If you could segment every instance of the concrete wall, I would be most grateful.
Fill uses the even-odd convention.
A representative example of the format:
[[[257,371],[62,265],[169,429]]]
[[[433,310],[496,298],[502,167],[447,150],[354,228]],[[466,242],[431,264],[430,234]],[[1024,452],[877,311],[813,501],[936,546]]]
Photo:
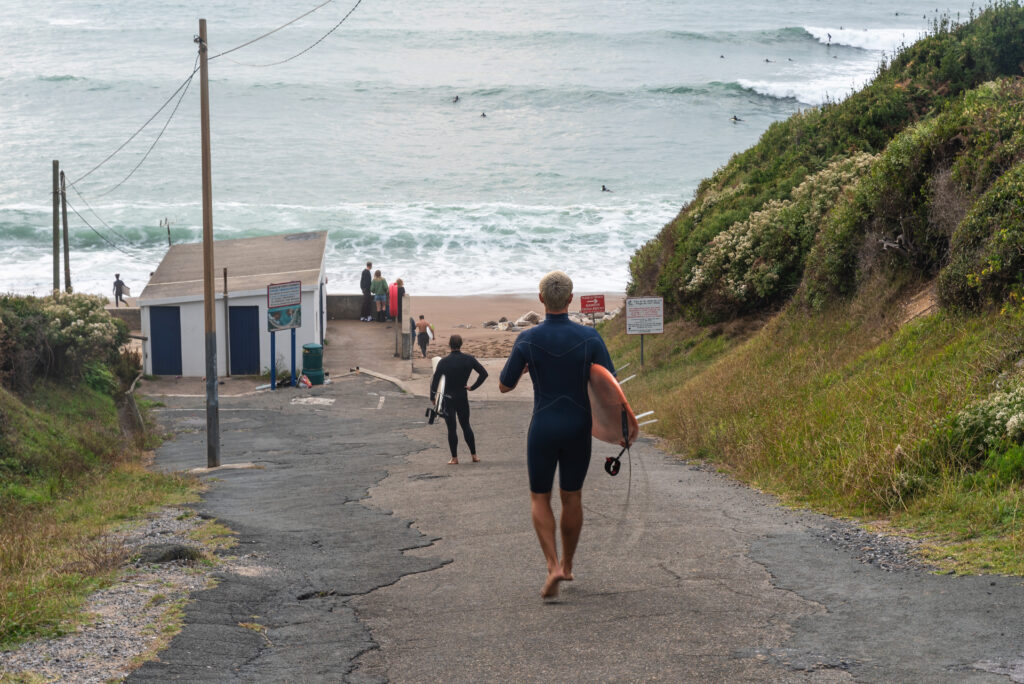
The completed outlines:
[[[358,320],[360,316],[363,298],[363,294],[327,294],[326,301],[327,317],[331,320]]]
[[[198,301],[166,305],[180,307],[182,342],[182,376],[201,377],[206,375],[205,348],[205,322],[203,301]],[[319,289],[302,289],[302,327],[296,328],[296,373],[302,369],[302,344],[322,342]],[[270,334],[266,329],[267,313],[267,299],[265,294],[245,296],[229,296],[229,306],[259,306],[260,356],[260,371],[270,368]],[[227,360],[223,295],[218,295],[215,304],[215,320],[217,336],[217,356],[218,376],[227,375]],[[291,367],[291,331],[281,331],[276,334],[276,353],[279,369]],[[147,375],[152,373],[151,351],[151,334],[148,307],[142,307],[141,318],[142,334],[150,338],[144,342],[144,368]]]
[[[140,308],[134,307],[117,307],[115,308],[107,308],[107,312],[113,317],[118,318],[124,321],[130,331],[138,331],[142,329]]]

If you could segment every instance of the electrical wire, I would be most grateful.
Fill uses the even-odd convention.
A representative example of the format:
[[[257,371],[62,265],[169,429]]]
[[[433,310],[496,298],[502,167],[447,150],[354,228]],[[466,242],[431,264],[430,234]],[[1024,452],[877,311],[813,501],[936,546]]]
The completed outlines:
[[[215,59],[244,48],[261,40],[277,32],[315,12],[335,0],[327,0],[303,14],[278,27],[247,42],[219,53],[209,58],[211,60]]]
[[[105,196],[116,190],[128,180],[141,166],[146,160],[159,141],[177,112],[183,100],[196,73],[197,69],[194,68],[192,74],[186,82],[178,100],[164,125],[146,152],[135,166],[120,182],[96,196],[101,197]],[[197,54],[195,65],[198,65],[199,57]]]
[[[270,67],[281,65],[293,60],[313,49],[338,29],[360,5],[363,0],[357,0],[351,8],[342,18],[342,19],[316,41],[301,51],[285,59],[274,62],[262,64],[255,64],[239,62],[229,58],[229,60],[235,64],[242,66],[261,68]],[[270,34],[269,33],[248,43],[218,54],[210,59],[215,59],[241,48],[258,40]],[[308,14],[316,10],[311,10]]]
[[[86,199],[76,187],[72,186],[72,188],[89,210],[108,230],[116,235],[126,242],[130,242],[130,240],[124,235],[114,229],[94,210]]]
[[[82,214],[69,202],[67,202],[68,207],[80,218],[84,224],[92,230],[95,234],[112,247],[133,258],[137,258],[137,255],[131,253],[122,248],[118,245],[102,234],[88,222]]]
[[[182,83],[149,119],[115,150],[104,159],[87,172],[68,184],[73,187],[78,183],[85,179],[115,156],[139,135],[166,107],[192,80],[199,67],[196,67]]]

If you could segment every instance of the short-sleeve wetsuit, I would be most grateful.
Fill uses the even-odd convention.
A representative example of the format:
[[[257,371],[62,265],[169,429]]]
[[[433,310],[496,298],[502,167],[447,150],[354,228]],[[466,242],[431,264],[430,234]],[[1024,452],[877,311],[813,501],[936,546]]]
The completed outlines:
[[[527,462],[531,492],[544,493],[551,491],[557,465],[560,488],[565,491],[579,491],[583,485],[591,456],[591,413],[587,387],[591,364],[598,363],[614,374],[614,368],[603,340],[595,330],[569,321],[568,314],[549,314],[541,324],[520,333],[500,376],[501,383],[510,388],[516,387],[525,365],[528,369],[534,388],[534,410],[527,438]]]

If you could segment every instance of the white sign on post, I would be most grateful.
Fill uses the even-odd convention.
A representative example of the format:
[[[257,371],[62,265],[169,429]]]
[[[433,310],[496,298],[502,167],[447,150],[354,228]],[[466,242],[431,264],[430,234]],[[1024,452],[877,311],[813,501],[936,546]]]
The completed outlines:
[[[633,297],[626,299],[626,334],[658,334],[663,333],[663,297]]]

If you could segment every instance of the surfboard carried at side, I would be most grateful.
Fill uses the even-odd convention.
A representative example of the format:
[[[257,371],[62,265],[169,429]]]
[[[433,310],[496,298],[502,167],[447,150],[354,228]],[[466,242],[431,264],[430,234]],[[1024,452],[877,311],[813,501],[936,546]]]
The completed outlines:
[[[632,446],[640,432],[638,422],[618,382],[611,372],[599,364],[592,364],[590,369],[588,387],[592,416],[592,435],[599,440],[624,447]]]
[[[431,407],[427,409],[426,414],[428,420],[428,424],[433,424],[438,416],[443,417],[446,379],[444,375],[440,377],[434,401]]]

